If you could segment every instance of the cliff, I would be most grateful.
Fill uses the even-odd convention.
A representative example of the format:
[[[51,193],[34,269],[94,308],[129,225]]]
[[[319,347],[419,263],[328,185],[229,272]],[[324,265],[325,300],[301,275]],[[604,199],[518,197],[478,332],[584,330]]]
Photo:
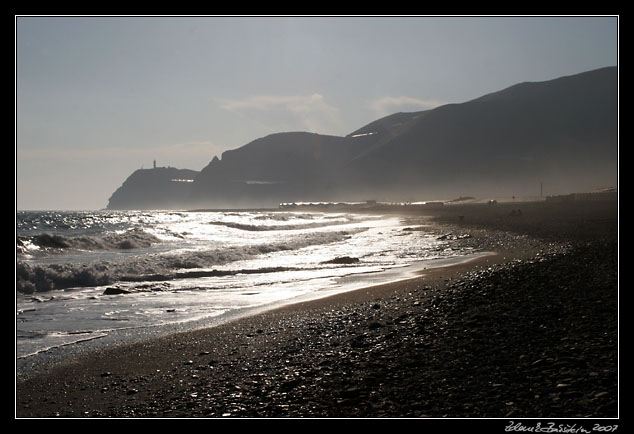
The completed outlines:
[[[171,209],[186,208],[193,181],[198,172],[186,169],[178,169],[170,167],[156,167],[151,169],[140,169],[133,172],[117,190],[110,197],[107,209],[119,210],[134,209]]]

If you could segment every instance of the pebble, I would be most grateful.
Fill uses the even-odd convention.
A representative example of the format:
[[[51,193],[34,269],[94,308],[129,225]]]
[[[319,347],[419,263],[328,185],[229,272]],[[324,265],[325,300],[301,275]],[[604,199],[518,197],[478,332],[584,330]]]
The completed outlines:
[[[161,373],[164,383],[148,375],[139,377],[137,383],[121,380],[121,386],[109,385],[112,390],[126,390],[129,395],[139,391],[124,385],[132,384],[146,391],[124,406],[115,400],[115,405],[67,410],[115,417],[163,415],[178,417],[388,417],[573,417],[579,414],[591,417],[617,417],[618,403],[609,396],[617,396],[617,238],[604,238],[602,233],[591,239],[585,233],[581,243],[573,227],[565,241],[549,227],[534,227],[538,240],[497,232],[483,240],[476,227],[469,227],[470,237],[446,241],[460,248],[476,246],[481,248],[517,245],[540,248],[539,260],[526,258],[499,265],[490,265],[435,285],[428,285],[390,299],[280,317],[280,322],[256,330],[257,337],[252,345],[275,336],[275,342],[253,351],[233,348],[241,343],[231,342],[194,375],[197,381],[192,381],[192,359],[177,365],[172,373]],[[252,335],[253,327],[233,336]],[[531,213],[523,208],[525,222]],[[464,220],[478,223],[473,215]],[[37,411],[37,406],[31,405],[28,411]],[[102,393],[104,399],[116,394]],[[52,414],[49,406],[41,412]]]

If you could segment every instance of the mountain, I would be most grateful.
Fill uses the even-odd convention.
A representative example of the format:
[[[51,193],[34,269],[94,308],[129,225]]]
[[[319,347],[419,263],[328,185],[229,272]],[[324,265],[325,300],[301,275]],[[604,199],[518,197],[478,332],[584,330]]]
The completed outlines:
[[[299,201],[322,200],[335,197],[340,185],[337,181],[346,164],[367,146],[367,140],[354,141],[344,137],[332,136],[301,132],[288,132],[273,134],[256,140],[238,149],[224,152],[221,159],[214,158],[210,164],[201,171],[194,183],[192,193],[192,201],[201,205],[230,206],[275,206],[282,201]]]
[[[394,137],[376,144],[350,163],[349,172],[363,174],[357,181],[356,189],[369,186],[368,191],[389,195],[397,189],[402,196],[440,197],[453,194],[480,195],[502,194],[509,195],[536,194],[542,181],[552,192],[580,191],[607,185],[616,185],[618,162],[618,70],[612,67],[539,83],[522,83],[462,104],[450,104],[411,116],[399,125]]]
[[[187,202],[193,182],[198,172],[186,169],[178,169],[171,167],[155,167],[151,169],[140,169],[133,172],[117,190],[110,197],[107,209],[123,210],[128,209],[165,209],[184,208],[188,206]]]
[[[538,195],[542,184],[547,194],[566,193],[616,185],[618,168],[618,67],[608,67],[548,81],[521,83],[461,104],[449,104],[430,110],[411,113],[396,113],[377,120],[343,137],[300,132],[276,133],[253,141],[237,149],[224,152],[219,160],[216,156],[195,178],[188,193],[187,204],[191,207],[266,207],[292,201],[429,200],[463,196]]]

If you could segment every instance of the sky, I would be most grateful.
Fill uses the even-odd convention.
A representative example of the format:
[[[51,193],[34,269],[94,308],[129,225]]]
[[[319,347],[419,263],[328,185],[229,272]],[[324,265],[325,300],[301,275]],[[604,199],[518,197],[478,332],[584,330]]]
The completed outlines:
[[[342,136],[388,114],[429,109],[448,103],[461,103],[524,81],[543,81],[618,64],[618,16],[305,16],[15,16],[15,190],[17,210],[95,210],[105,208],[112,193],[136,170],[156,165],[201,170],[215,157],[269,134],[286,131],[303,131]]]

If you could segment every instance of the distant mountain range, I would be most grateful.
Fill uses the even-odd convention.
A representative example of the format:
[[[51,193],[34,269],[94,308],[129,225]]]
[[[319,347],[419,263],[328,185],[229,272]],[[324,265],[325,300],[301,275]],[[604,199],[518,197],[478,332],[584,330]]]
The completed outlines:
[[[110,199],[108,209],[262,207],[277,206],[279,202],[384,200],[403,201],[446,199],[461,196],[505,196],[540,195],[540,184],[550,194],[584,191],[607,186],[616,186],[618,169],[618,67],[607,67],[549,81],[521,83],[464,103],[444,105],[431,110],[409,113],[397,113],[377,120],[343,137],[300,132],[282,132],[257,139],[237,149],[224,152],[219,160],[216,156],[202,171],[171,172],[165,168],[139,170],[132,174]],[[193,182],[171,181],[174,179],[189,179]]]

